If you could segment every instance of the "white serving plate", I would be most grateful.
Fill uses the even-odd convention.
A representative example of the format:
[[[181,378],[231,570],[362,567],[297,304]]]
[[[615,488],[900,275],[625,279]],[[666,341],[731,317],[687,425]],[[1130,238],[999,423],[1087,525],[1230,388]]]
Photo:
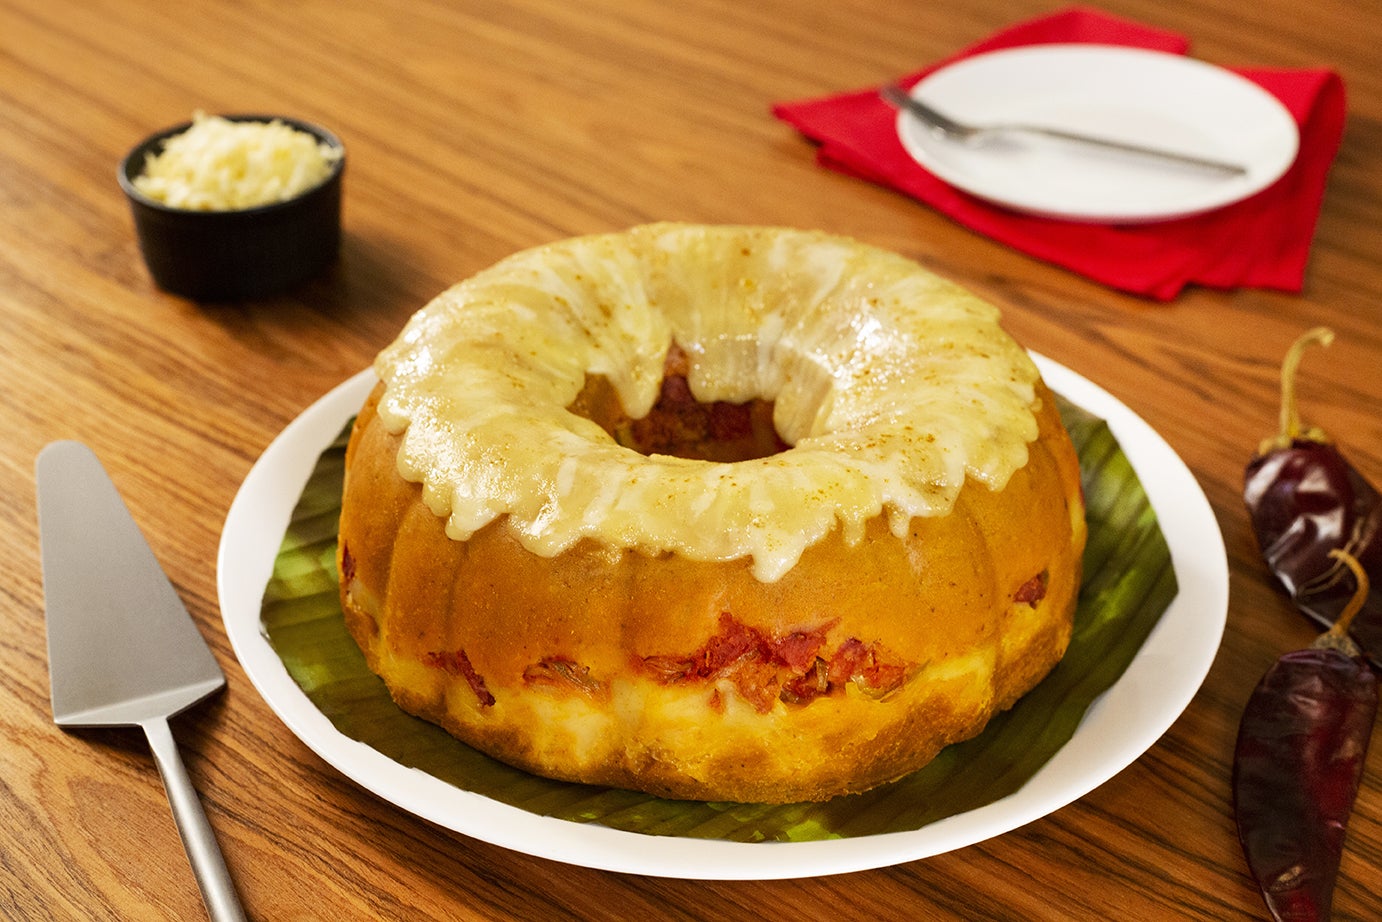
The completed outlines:
[[[261,602],[288,520],[319,455],[358,410],[376,381],[371,371],[362,372],[325,395],[285,428],[251,469],[228,512],[218,557],[218,592],[227,633],[244,671],[272,709],[307,746],[346,776],[383,799],[443,827],[520,852],[582,866],[638,874],[691,879],[782,879],[851,872],[926,858],[1004,834],[1076,801],[1133,762],[1165,733],[1197,692],[1216,654],[1226,621],[1228,584],[1226,554],[1216,519],[1196,480],[1173,450],[1144,422],[1104,390],[1052,361],[1036,356],[1044,378],[1055,391],[1107,421],[1147,491],[1171,550],[1179,592],[1123,676],[1092,706],[1071,739],[1024,787],[1006,798],[911,831],[824,841],[751,843],[641,834],[542,816],[476,794],[399,763],[338,731],[295,683],[260,629]]]
[[[911,88],[912,95],[957,120],[976,124],[1027,123],[1092,134],[1237,163],[1247,168],[1245,175],[1231,176],[1153,163],[1136,157],[1018,133],[975,147],[932,134],[917,118],[899,112],[896,132],[909,155],[938,178],[987,201],[1043,216],[1099,223],[1140,223],[1178,218],[1208,211],[1245,199],[1275,182],[1295,160],[1299,145],[1298,125],[1283,105],[1258,85],[1228,70],[1180,55],[1126,47],[1080,44],[1050,44],[995,51],[961,60],[932,72]]]

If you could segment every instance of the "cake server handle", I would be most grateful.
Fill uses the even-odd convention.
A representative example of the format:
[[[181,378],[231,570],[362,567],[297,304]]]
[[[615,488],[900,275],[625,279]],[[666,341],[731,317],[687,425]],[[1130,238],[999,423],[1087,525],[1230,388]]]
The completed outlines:
[[[156,717],[139,723],[149,742],[173,812],[175,821],[212,922],[247,922],[239,898],[203,806],[186,770],[166,718]]]

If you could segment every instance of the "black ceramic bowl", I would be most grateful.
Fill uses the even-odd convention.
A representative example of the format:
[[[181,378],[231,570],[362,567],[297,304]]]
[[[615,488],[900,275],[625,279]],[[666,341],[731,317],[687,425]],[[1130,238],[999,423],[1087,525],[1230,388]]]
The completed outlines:
[[[134,187],[134,179],[143,172],[147,155],[159,153],[167,139],[190,128],[190,122],[163,130],[142,141],[122,160],[118,172],[119,183],[130,203],[141,251],[155,283],[164,290],[200,301],[230,301],[267,297],[284,292],[319,273],[334,261],[339,251],[341,187],[345,161],[344,147],[335,135],[317,126],[283,116],[224,115],[230,121],[278,121],[305,132],[342,151],[326,181],[291,200],[239,210],[203,211],[173,208],[144,196]]]

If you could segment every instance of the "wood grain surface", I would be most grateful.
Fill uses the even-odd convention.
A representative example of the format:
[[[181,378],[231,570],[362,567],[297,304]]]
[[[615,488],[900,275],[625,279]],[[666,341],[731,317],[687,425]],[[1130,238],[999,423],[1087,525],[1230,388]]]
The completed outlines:
[[[34,456],[50,439],[81,438],[102,458],[228,676],[228,692],[175,720],[175,731],[251,917],[264,920],[435,919],[1256,919],[1265,913],[1241,859],[1230,808],[1229,769],[1239,712],[1254,684],[1278,654],[1308,644],[1315,632],[1270,585],[1247,526],[1240,496],[1243,464],[1276,420],[1277,366],[1286,345],[1308,326],[1330,324],[1339,341],[1307,366],[1300,390],[1305,409],[1374,483],[1382,483],[1382,82],[1375,49],[1382,22],[1377,0],[1106,0],[1101,9],[1192,36],[1194,55],[1221,65],[1335,68],[1348,88],[1349,120],[1323,205],[1303,294],[1192,289],[1167,305],[1123,295],[979,237],[912,200],[816,166],[811,145],[769,113],[771,103],[882,83],[1056,5],[1036,0],[679,0],[240,0],[0,0],[0,574],[0,918],[182,920],[205,917],[149,753],[137,731],[60,732],[51,722],[33,481]],[[500,848],[429,824],[358,788],[302,745],[253,689],[228,645],[216,598],[216,553],[226,510],[254,461],[279,431],[328,389],[366,366],[415,310],[446,286],[528,245],[655,220],[782,224],[847,234],[906,254],[996,302],[1019,340],[1106,387],[1165,436],[1201,482],[1221,526],[1232,570],[1227,634],[1204,687],[1174,727],[1137,762],[1079,801],[1014,832],[948,854],[883,869],[803,880],[724,882],[639,877],[565,865]],[[330,126],[348,146],[342,258],[329,273],[284,297],[227,306],[201,305],[158,291],[144,268],[114,172],[121,156],[142,137],[195,111],[282,113]],[[1382,918],[1382,745],[1374,745],[1349,834],[1336,897],[1336,919]]]

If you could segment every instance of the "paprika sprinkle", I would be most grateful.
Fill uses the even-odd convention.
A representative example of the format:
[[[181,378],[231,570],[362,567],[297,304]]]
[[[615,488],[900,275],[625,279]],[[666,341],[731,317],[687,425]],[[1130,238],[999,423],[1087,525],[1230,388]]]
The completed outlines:
[[[1328,345],[1334,337],[1331,330],[1316,327],[1295,341],[1283,362],[1280,432],[1264,442],[1246,469],[1244,497],[1264,560],[1301,611],[1324,628],[1334,623],[1352,595],[1347,568],[1330,553],[1341,549],[1357,560],[1376,586],[1382,587],[1382,495],[1348,463],[1328,437],[1320,429],[1303,427],[1296,407],[1295,375],[1305,349],[1312,344]],[[1350,628],[1353,638],[1374,666],[1382,670],[1382,591],[1368,593]]]
[[[1354,557],[1334,551],[1335,560],[1353,572],[1358,588],[1332,628],[1307,649],[1285,654],[1268,671],[1251,696],[1240,724],[1235,753],[1232,787],[1239,838],[1251,872],[1275,920],[1323,920],[1329,918],[1334,885],[1342,853],[1347,823],[1356,797],[1378,705],[1377,678],[1346,632],[1369,593],[1369,579]]]

